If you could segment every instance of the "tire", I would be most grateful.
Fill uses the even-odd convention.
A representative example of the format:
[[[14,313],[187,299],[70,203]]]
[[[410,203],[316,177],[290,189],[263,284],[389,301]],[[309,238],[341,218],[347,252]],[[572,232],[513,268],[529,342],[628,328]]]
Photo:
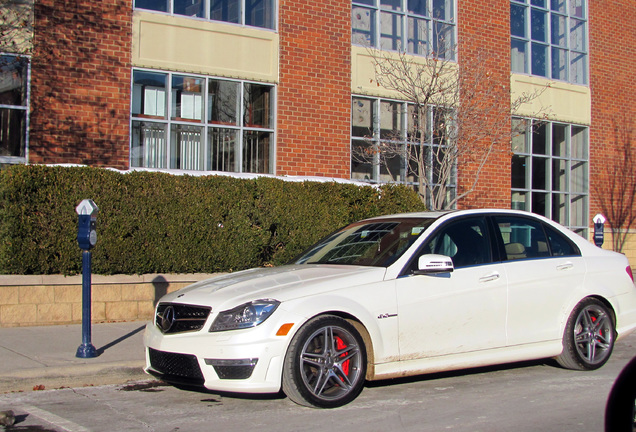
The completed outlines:
[[[610,357],[614,346],[615,338],[615,329],[613,315],[603,303],[593,298],[587,298],[580,302],[569,317],[563,337],[563,351],[556,359],[559,364],[565,368],[576,370],[592,370],[597,369],[604,365]]]
[[[364,386],[366,370],[366,351],[363,340],[358,331],[344,319],[329,314],[311,319],[303,326],[292,339],[284,361],[282,385],[283,392],[295,403],[308,407],[331,408],[340,407],[350,402],[358,396]]]

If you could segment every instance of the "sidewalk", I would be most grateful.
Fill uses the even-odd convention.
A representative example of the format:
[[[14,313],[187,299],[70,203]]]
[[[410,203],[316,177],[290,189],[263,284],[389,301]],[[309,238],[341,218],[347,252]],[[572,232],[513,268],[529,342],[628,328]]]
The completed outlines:
[[[33,327],[0,328],[0,393],[60,388],[123,383],[133,380],[153,379],[150,375],[144,374],[145,357],[143,343],[143,335],[146,322],[136,322],[96,324],[92,325],[92,343],[97,351],[97,357],[85,359],[76,357],[77,348],[82,344],[82,325],[68,325]]]

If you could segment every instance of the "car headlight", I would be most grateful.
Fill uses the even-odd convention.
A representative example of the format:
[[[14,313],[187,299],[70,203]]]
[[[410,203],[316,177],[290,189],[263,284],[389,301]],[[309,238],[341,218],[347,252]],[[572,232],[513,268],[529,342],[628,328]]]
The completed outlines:
[[[257,300],[252,302],[246,303],[232,309],[220,312],[211,327],[209,332],[214,332],[255,327],[265,321],[276,309],[280,303],[278,300]]]

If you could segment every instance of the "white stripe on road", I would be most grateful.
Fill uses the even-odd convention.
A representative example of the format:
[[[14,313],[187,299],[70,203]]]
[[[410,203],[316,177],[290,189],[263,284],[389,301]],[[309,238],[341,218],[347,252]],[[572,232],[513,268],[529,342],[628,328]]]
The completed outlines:
[[[26,412],[35,416],[51,424],[68,432],[90,432],[90,430],[65,419],[47,411],[33,406],[23,406],[22,409]]]

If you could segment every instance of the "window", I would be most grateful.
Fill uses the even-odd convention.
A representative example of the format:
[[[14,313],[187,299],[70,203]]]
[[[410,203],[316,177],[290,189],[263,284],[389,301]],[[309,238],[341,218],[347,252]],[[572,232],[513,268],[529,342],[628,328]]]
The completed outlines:
[[[583,236],[587,235],[589,182],[588,128],[581,126],[513,118],[512,161],[512,208],[530,211],[547,217],[569,227]]]
[[[455,268],[460,268],[473,265],[487,264],[493,261],[491,247],[485,219],[481,217],[477,218],[470,218],[452,222],[440,228],[424,246],[422,252],[417,254],[417,256],[425,254],[438,254],[452,257]]]
[[[164,168],[186,170],[267,173],[271,172],[274,130],[273,111],[273,86],[241,81],[226,80],[197,76],[141,70],[134,70],[133,76],[131,167]]]
[[[135,0],[135,8],[168,13],[172,14],[226,22],[270,29],[275,29],[275,0]]]
[[[401,101],[364,97],[352,97],[352,133],[351,140],[352,168],[351,179],[374,183],[400,183],[416,186],[420,172],[426,172],[428,183],[435,185],[446,179],[439,179],[439,169],[435,154],[438,150],[443,150],[445,146],[444,138],[437,132],[452,122],[451,115],[431,106],[424,109],[422,125],[416,125],[418,116],[414,106]],[[453,172],[449,192],[449,200],[455,195],[455,172]],[[419,145],[421,130],[425,130],[424,146]]]
[[[523,259],[542,258],[556,256],[576,256],[580,255],[580,251],[572,242],[552,228],[537,221],[526,218],[502,215],[493,217],[499,232],[500,240],[503,244],[504,248],[504,259],[509,261]]]
[[[511,63],[513,72],[525,73],[578,84],[588,84],[587,47],[587,0],[511,0],[510,11],[511,43]]]
[[[0,59],[0,164],[25,163],[26,159],[29,103],[29,57],[9,54],[1,54]]]
[[[404,51],[413,54],[455,60],[455,0],[352,0],[352,44],[379,48],[383,50]]]

